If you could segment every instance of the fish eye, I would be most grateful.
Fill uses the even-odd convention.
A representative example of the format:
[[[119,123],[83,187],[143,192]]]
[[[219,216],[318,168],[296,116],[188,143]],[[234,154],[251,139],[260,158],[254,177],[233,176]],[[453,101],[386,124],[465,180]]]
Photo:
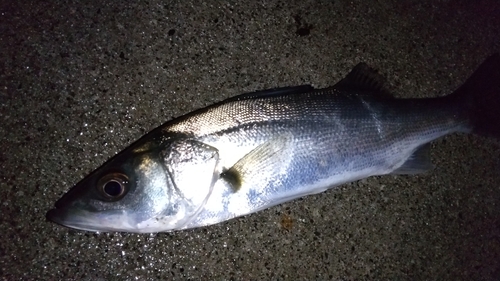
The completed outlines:
[[[98,191],[102,196],[108,200],[113,201],[120,199],[124,196],[127,190],[128,184],[128,178],[125,174],[119,173],[111,173],[104,176],[98,181],[97,186]]]

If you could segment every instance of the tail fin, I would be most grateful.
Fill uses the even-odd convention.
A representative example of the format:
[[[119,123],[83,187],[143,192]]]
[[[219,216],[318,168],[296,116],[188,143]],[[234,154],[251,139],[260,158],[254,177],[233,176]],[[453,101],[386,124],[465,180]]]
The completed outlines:
[[[461,103],[465,103],[468,116],[472,132],[479,135],[492,137],[500,139],[500,57],[499,53],[495,53],[486,59],[464,84],[455,91],[451,96],[459,99]]]

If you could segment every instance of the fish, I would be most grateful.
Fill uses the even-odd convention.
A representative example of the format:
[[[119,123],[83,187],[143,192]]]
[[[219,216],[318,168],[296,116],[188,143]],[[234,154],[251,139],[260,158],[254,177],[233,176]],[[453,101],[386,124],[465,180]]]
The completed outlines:
[[[342,80],[330,87],[317,89],[309,85],[278,88],[239,95],[171,120],[151,131],[92,172],[64,194],[46,214],[47,219],[60,225],[84,231],[149,233],[173,231],[208,226],[255,212],[308,195],[319,193],[343,184],[378,175],[419,174],[433,169],[429,154],[431,141],[452,133],[470,133],[500,140],[500,55],[496,53],[486,59],[464,83],[449,95],[430,98],[396,98],[386,90],[384,77],[365,63],[359,63]]]

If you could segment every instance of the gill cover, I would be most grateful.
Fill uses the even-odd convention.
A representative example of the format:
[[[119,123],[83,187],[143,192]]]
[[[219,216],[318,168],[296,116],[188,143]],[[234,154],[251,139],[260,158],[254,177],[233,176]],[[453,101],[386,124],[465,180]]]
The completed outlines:
[[[165,167],[166,172],[170,182],[169,187],[172,193],[170,205],[176,206],[176,212],[166,218],[169,222],[168,230],[181,229],[189,223],[201,210],[205,204],[213,190],[215,183],[219,178],[220,172],[218,167],[219,157],[217,149],[213,147],[194,140],[183,139],[171,142],[169,146],[161,153]]]

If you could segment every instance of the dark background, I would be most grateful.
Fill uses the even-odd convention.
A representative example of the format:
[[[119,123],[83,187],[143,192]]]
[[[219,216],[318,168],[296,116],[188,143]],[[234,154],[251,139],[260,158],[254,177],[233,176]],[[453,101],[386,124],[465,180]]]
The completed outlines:
[[[500,1],[390,1],[246,1],[152,1],[29,1],[0,4],[0,274],[4,280],[81,279],[91,280],[146,279],[236,279],[306,279],[490,280],[500,280],[500,142],[479,137],[462,135],[449,136],[434,143],[432,157],[437,168],[421,176],[391,176],[371,178],[210,227],[180,232],[153,234],[92,233],[67,229],[46,221],[45,213],[61,195],[88,173],[148,131],[172,118],[240,93],[274,87],[307,84],[322,88],[334,84],[359,62],[366,62],[388,78],[388,87],[399,97],[434,97],[448,94],[461,84],[488,55],[500,51]]]

